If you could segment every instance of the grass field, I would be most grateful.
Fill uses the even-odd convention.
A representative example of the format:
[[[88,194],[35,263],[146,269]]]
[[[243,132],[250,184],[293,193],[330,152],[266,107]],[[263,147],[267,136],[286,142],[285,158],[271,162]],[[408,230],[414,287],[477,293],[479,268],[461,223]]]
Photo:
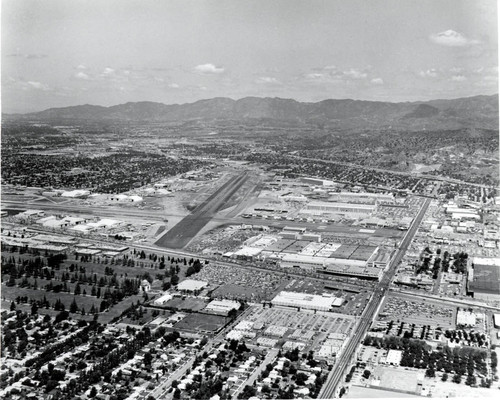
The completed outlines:
[[[185,318],[173,326],[175,329],[192,331],[199,332],[204,332],[211,333],[215,332],[226,324],[227,317],[205,314],[194,313],[189,315]]]
[[[15,287],[9,287],[5,285],[1,285],[2,293],[2,298],[9,300],[13,300],[18,296],[24,297],[25,296],[32,299],[43,300],[44,296],[52,305],[59,298],[65,306],[67,311],[74,297],[79,308],[84,307],[85,311],[89,312],[93,304],[99,311],[99,307],[102,300],[95,297],[81,295],[77,296],[67,293],[59,293],[47,292],[43,290],[38,290]],[[40,313],[44,312],[40,309]]]
[[[181,297],[175,297],[167,302],[165,305],[167,307],[174,308],[178,310],[200,311],[204,309],[208,303],[208,302],[202,299],[195,298],[191,297],[186,297],[184,301]]]

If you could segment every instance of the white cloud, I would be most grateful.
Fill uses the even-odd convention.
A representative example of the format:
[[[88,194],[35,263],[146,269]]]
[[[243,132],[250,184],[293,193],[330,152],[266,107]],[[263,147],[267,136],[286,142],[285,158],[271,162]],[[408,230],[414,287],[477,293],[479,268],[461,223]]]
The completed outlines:
[[[383,79],[381,78],[375,78],[370,81],[370,82],[375,85],[383,85],[384,83]]]
[[[108,75],[112,74],[116,71],[113,68],[107,67],[103,70],[103,74]]]
[[[438,71],[437,73],[436,69],[432,68],[425,71],[420,71],[419,74],[420,77],[426,78],[431,77],[429,78],[434,78],[438,76]]]
[[[88,80],[90,79],[89,75],[81,71],[80,71],[74,75],[75,78],[83,80]]]
[[[10,54],[6,56],[8,57],[12,57],[30,59],[39,59],[46,58],[49,56],[46,54],[35,53],[29,54],[22,54],[16,53],[14,54]]]
[[[51,90],[49,86],[46,84],[34,81],[28,81],[27,83],[29,86],[30,87],[38,90],[47,91]]]
[[[368,77],[367,73],[360,70],[351,68],[352,69],[343,72],[344,75],[349,78],[356,79],[364,79]]]
[[[195,67],[194,70],[199,73],[208,74],[220,74],[224,72],[226,70],[222,67],[216,66],[214,64],[208,63],[206,64],[202,64]]]
[[[179,88],[180,86],[176,83],[172,83],[168,85],[168,87],[173,88]]]
[[[430,35],[430,40],[435,43],[440,45],[452,47],[463,47],[473,45],[480,43],[479,41],[466,38],[463,34],[450,29],[439,33]]]
[[[461,75],[455,75],[450,78],[452,80],[450,81],[462,82],[467,80],[467,78],[465,76]]]
[[[309,73],[308,75],[307,73],[305,77],[308,79],[313,79],[313,80],[317,79],[321,79],[325,78],[325,74],[319,73]]]
[[[256,81],[257,83],[268,84],[278,84],[280,83],[276,78],[272,77],[259,77]]]
[[[85,70],[89,68],[85,66],[86,65],[81,64],[77,66],[76,69]]]

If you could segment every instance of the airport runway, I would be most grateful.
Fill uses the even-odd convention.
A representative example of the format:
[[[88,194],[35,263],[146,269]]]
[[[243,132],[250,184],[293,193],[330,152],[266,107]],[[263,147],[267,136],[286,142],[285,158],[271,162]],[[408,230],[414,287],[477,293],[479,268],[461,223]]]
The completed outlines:
[[[383,276],[382,280],[378,284],[372,297],[362,315],[354,334],[348,341],[346,347],[342,352],[336,364],[335,364],[319,394],[318,398],[334,398],[337,393],[337,389],[342,380],[346,369],[351,363],[354,353],[370,326],[378,311],[379,307],[383,300],[398,266],[401,261],[418,229],[428,207],[430,203],[431,199],[426,199],[413,223],[404,238],[401,242],[388,270]]]
[[[170,217],[187,217],[183,215],[170,213],[166,214],[164,210],[145,210],[104,206],[95,206],[68,204],[31,204],[21,201],[16,201],[4,200],[1,204],[1,210],[17,210],[22,211],[30,209],[38,209],[46,211],[51,211],[59,214],[63,213],[83,215],[88,215],[94,217],[106,217],[118,219],[126,217],[135,218],[147,221],[154,221],[163,222]],[[374,233],[364,233],[360,232],[361,226],[349,226],[333,223],[327,223],[323,224],[315,222],[304,222],[257,218],[227,217],[216,216],[211,218],[211,221],[221,225],[242,225],[240,224],[267,226],[272,228],[281,229],[287,226],[305,228],[312,232],[345,234],[362,237],[374,237],[399,238],[403,236],[405,232],[397,229],[387,228],[374,229]]]
[[[181,249],[187,245],[198,233],[229,200],[240,188],[244,184],[248,178],[248,171],[233,177],[232,177],[207,199],[201,204],[190,214],[185,217],[178,223],[164,234],[155,244],[161,247],[175,249]]]

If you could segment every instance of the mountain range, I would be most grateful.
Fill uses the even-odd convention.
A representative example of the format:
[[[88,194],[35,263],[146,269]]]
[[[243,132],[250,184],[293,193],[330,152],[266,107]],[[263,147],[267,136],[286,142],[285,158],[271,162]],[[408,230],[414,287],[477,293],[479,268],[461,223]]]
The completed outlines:
[[[66,122],[79,120],[108,122],[117,121],[142,122],[174,122],[197,121],[215,122],[223,120],[240,122],[260,120],[267,125],[278,124],[315,125],[324,127],[351,128],[390,128],[423,129],[456,129],[469,127],[491,129],[498,129],[498,95],[485,96],[481,95],[450,100],[435,100],[423,102],[411,102],[397,103],[374,101],[365,101],[345,99],[341,100],[325,100],[317,102],[300,102],[291,99],[248,97],[237,100],[221,97],[197,101],[193,103],[168,105],[154,102],[131,102],[109,107],[90,105],[84,105],[59,108],[51,108],[40,112],[25,114],[4,114],[3,118],[36,121]]]

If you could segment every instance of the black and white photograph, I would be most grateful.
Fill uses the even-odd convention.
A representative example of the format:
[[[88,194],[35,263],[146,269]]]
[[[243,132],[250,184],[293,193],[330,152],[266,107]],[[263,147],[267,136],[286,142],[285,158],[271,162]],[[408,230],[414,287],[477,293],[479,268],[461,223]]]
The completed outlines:
[[[497,0],[0,0],[1,174],[0,399],[10,400],[179,400],[499,398],[500,296],[499,5]]]

